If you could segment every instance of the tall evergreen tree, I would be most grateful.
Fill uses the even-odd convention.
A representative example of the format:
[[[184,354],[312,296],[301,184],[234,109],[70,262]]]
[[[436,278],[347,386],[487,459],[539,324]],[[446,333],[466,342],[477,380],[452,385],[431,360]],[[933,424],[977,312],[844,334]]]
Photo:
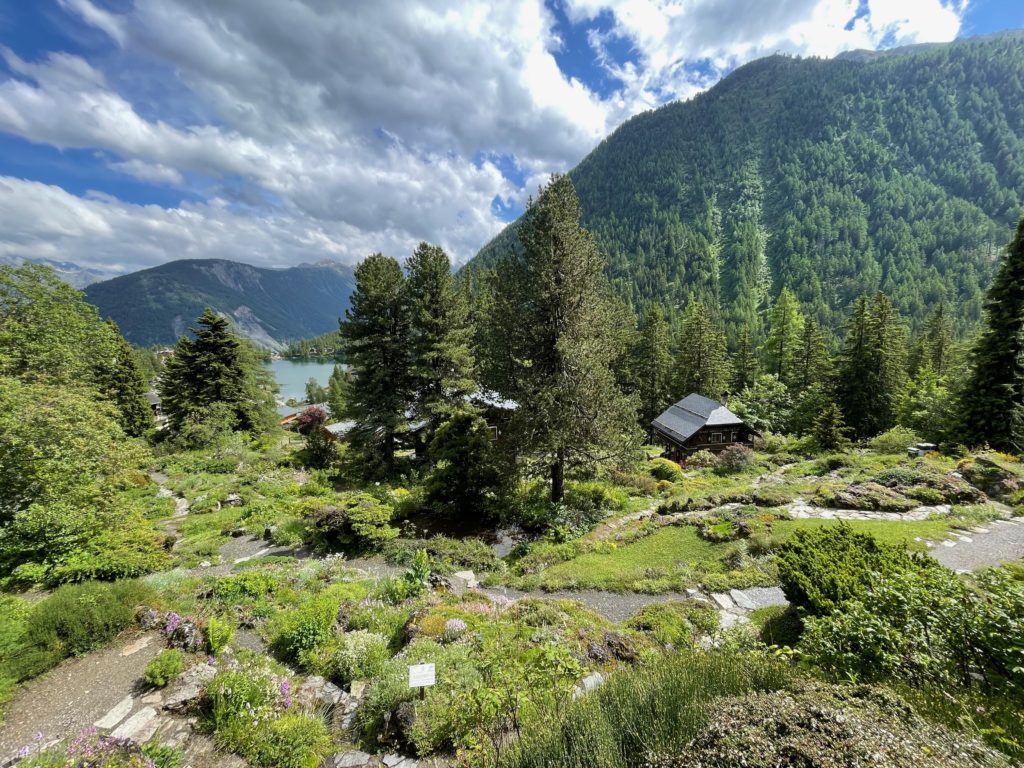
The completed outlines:
[[[494,303],[489,325],[495,349],[492,373],[495,389],[520,404],[509,425],[521,453],[538,455],[550,466],[551,500],[557,502],[563,498],[566,466],[621,452],[629,446],[629,425],[635,423],[632,404],[616,387],[612,364],[619,354],[608,282],[604,270],[605,263],[590,234],[580,226],[580,206],[569,176],[555,176],[536,201],[531,201],[518,232],[521,248],[507,254],[498,264],[494,284]]]
[[[986,299],[984,328],[971,353],[971,370],[961,396],[960,409],[963,416],[962,432],[966,441],[973,445],[988,444],[997,449],[1019,453],[1024,450],[1024,338],[1024,218],[1022,218],[991,285]]]
[[[792,386],[799,391],[804,391],[817,384],[822,384],[829,380],[831,372],[831,363],[827,346],[827,332],[811,317],[805,320],[800,339],[799,347],[794,362]]]
[[[396,260],[378,253],[369,256],[355,270],[356,285],[340,329],[346,355],[354,374],[345,413],[356,422],[350,434],[350,442],[367,460],[366,468],[369,473],[391,474],[395,466],[395,455],[401,436],[408,432],[407,410],[412,400],[413,388],[409,297],[402,268]]]
[[[948,374],[955,364],[955,342],[953,322],[945,302],[941,302],[927,318],[911,351],[911,358],[908,364],[909,373],[913,376],[926,366],[930,366],[934,374],[941,378]]]
[[[841,411],[835,403],[828,403],[821,411],[815,421],[812,434],[815,443],[819,450],[826,451],[833,451],[843,449],[849,446],[849,440],[846,436],[848,429],[845,425]]]
[[[107,320],[108,331],[106,347],[95,361],[97,385],[101,393],[118,407],[120,424],[127,435],[139,437],[154,426],[153,414],[146,397],[148,387],[139,367],[137,358],[132,348],[122,336],[113,320]]]
[[[230,427],[243,430],[258,430],[266,427],[272,410],[272,400],[254,354],[231,330],[227,320],[208,307],[190,330],[192,337],[186,335],[180,338],[171,357],[167,362],[159,385],[162,407],[173,431],[180,431],[187,419],[200,419],[212,406],[222,406],[230,415]]]
[[[865,295],[858,298],[848,321],[846,336],[837,371],[836,394],[839,406],[856,437],[864,437],[880,433],[893,426],[899,399],[903,389],[905,374],[905,331],[890,301],[884,294],[878,293],[871,301]]]
[[[412,386],[414,390],[413,406],[415,415],[427,421],[429,438],[441,423],[455,413],[468,409],[467,398],[476,388],[466,303],[455,284],[448,257],[442,248],[421,242],[406,263],[410,314],[410,341]]]
[[[744,326],[740,333],[736,351],[732,358],[732,374],[731,385],[733,393],[738,393],[751,386],[757,380],[759,373],[759,367],[754,347],[749,330]]]
[[[804,317],[795,296],[788,288],[783,288],[769,313],[769,331],[764,346],[765,365],[767,372],[773,374],[784,384],[789,385],[793,384],[793,375],[804,324]]]
[[[651,305],[640,319],[638,325],[634,358],[634,370],[636,377],[636,388],[639,396],[640,422],[643,429],[650,434],[651,423],[672,401],[672,356],[670,350],[670,329],[662,308],[658,305]]]
[[[328,381],[326,400],[330,408],[333,420],[338,420],[346,412],[352,378],[341,366],[336,364],[333,369]]]
[[[719,399],[729,383],[730,375],[725,336],[718,324],[714,321],[705,305],[699,301],[690,301],[684,310],[678,344],[676,390],[683,396],[693,392],[715,399]]]

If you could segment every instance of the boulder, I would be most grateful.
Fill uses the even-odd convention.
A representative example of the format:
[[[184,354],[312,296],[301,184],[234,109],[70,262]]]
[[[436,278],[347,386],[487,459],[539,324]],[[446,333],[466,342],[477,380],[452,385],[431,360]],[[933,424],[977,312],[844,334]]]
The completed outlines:
[[[232,493],[227,495],[223,502],[222,502],[224,506],[238,507],[243,505],[243,500],[241,496],[237,493]]]
[[[202,697],[208,684],[212,681],[216,674],[216,668],[209,664],[203,663],[191,667],[179,676],[164,695],[163,706],[165,710],[179,713],[188,710]]]
[[[294,691],[293,698],[296,704],[307,710],[321,709],[329,711],[339,704],[347,696],[339,687],[320,676],[312,676],[305,679]]]
[[[373,756],[367,753],[357,750],[349,750],[349,751],[338,753],[333,756],[327,761],[327,765],[331,768],[366,768],[379,765],[377,759]]]
[[[595,671],[583,679],[573,690],[573,698],[577,699],[598,688],[604,683],[604,676],[599,672]]]
[[[454,592],[455,591],[470,589],[475,589],[480,585],[473,571],[469,570],[464,570],[453,573],[450,578]]]

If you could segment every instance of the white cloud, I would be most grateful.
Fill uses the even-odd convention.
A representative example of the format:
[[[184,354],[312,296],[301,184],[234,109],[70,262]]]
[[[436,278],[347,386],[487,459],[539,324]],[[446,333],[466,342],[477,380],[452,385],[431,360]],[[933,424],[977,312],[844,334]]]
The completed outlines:
[[[855,20],[859,0],[565,0],[568,16],[583,24],[610,10],[615,22],[610,32],[589,34],[599,61],[623,86],[605,97],[560,70],[553,53],[560,45],[553,16],[541,0],[435,2],[431,0],[385,0],[357,4],[310,0],[136,0],[126,14],[111,13],[90,0],[59,0],[65,11],[107,34],[118,46],[93,59],[56,52],[30,62],[0,48],[10,76],[0,80],[0,131],[56,147],[95,150],[117,171],[147,182],[180,189],[207,201],[169,209],[134,205],[97,195],[77,197],[54,187],[5,178],[0,194],[1,249],[93,263],[142,266],[201,253],[277,265],[326,253],[351,261],[380,249],[401,257],[421,238],[443,244],[458,262],[466,260],[504,225],[491,210],[492,199],[521,202],[553,171],[567,170],[616,125],[637,112],[708,88],[723,72],[752,58],[777,51],[828,56],[845,49],[953,38],[967,0],[869,0],[866,13]],[[511,155],[526,181],[521,189],[507,181],[492,162],[474,158]],[[617,63],[607,47],[614,37],[636,50],[637,62]]]

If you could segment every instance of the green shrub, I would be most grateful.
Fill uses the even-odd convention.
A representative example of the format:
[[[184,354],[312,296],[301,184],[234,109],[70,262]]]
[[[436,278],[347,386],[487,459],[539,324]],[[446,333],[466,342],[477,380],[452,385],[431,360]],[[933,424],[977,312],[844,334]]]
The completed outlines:
[[[310,534],[314,545],[322,549],[336,549],[348,546],[377,546],[398,536],[398,529],[390,525],[394,509],[367,493],[348,493],[339,496],[335,504],[317,508],[310,516]]]
[[[160,688],[164,687],[185,670],[185,659],[183,653],[176,649],[168,649],[162,651],[147,664],[144,674],[144,678],[147,684]]]
[[[626,626],[649,635],[659,644],[678,648],[694,644],[698,635],[709,635],[717,629],[719,621],[718,614],[709,604],[695,601],[673,601],[675,602],[654,603],[644,606],[627,621]]]
[[[432,561],[432,567],[442,574],[461,569],[470,569],[477,572],[498,571],[504,570],[504,563],[485,542],[477,538],[457,539],[444,536],[435,536],[428,539],[397,539],[387,542],[383,548],[385,558],[391,563],[408,567],[413,561],[416,551],[423,549],[427,551]]]
[[[296,608],[284,611],[275,618],[272,630],[273,644],[289,659],[298,660],[302,653],[310,651],[326,644],[334,635],[342,602],[348,599],[359,599],[366,596],[365,588],[356,584],[335,584],[324,591],[307,599]]]
[[[321,719],[296,713],[288,713],[271,722],[265,738],[261,740],[253,758],[258,765],[276,768],[319,768],[327,755],[331,753],[333,744],[325,724]]]
[[[141,746],[141,752],[153,762],[152,768],[180,768],[184,765],[185,755],[180,749],[167,745],[163,745],[151,742]]]
[[[671,482],[678,482],[682,480],[684,476],[681,468],[679,464],[666,458],[661,457],[652,459],[648,463],[648,470],[653,477],[658,480],[663,480]]]
[[[791,604],[813,615],[828,614],[846,602],[863,596],[879,578],[902,573],[919,572],[941,567],[934,560],[907,553],[901,546],[880,544],[870,536],[858,533],[848,524],[841,524],[810,530],[799,530],[779,550],[776,560],[783,589]]]
[[[409,608],[393,605],[386,605],[382,603],[366,604],[361,603],[352,607],[349,614],[348,630],[364,630],[385,637],[393,650],[397,650],[401,646],[403,630],[411,612]]]
[[[215,655],[219,655],[228,645],[233,639],[235,632],[235,625],[230,619],[220,618],[215,615],[209,618],[206,628],[207,642],[210,652]]]
[[[589,515],[594,515],[610,510],[620,510],[624,508],[627,502],[627,494],[621,489],[600,481],[588,481],[584,482],[569,482],[565,490],[564,505]]]
[[[213,584],[213,597],[227,604],[233,604],[246,601],[261,599],[274,593],[278,586],[278,581],[272,574],[258,571],[246,571],[235,575],[231,575],[220,578]]]
[[[340,685],[347,685],[353,681],[371,679],[379,675],[386,661],[390,658],[389,639],[385,636],[362,630],[355,630],[340,635],[324,648],[312,651],[304,657],[304,663],[319,674],[329,677]]]
[[[897,426],[871,439],[868,444],[871,449],[880,454],[905,454],[908,447],[920,442],[919,436],[908,428]]]

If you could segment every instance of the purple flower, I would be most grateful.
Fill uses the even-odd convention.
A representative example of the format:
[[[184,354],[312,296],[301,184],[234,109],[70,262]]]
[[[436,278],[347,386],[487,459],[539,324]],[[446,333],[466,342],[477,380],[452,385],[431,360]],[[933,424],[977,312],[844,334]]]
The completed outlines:
[[[172,612],[167,615],[163,632],[169,635],[174,632],[182,622],[182,618],[179,614]]]
[[[454,618],[448,620],[445,625],[443,633],[444,640],[452,641],[461,636],[467,630],[467,624],[462,619]]]

